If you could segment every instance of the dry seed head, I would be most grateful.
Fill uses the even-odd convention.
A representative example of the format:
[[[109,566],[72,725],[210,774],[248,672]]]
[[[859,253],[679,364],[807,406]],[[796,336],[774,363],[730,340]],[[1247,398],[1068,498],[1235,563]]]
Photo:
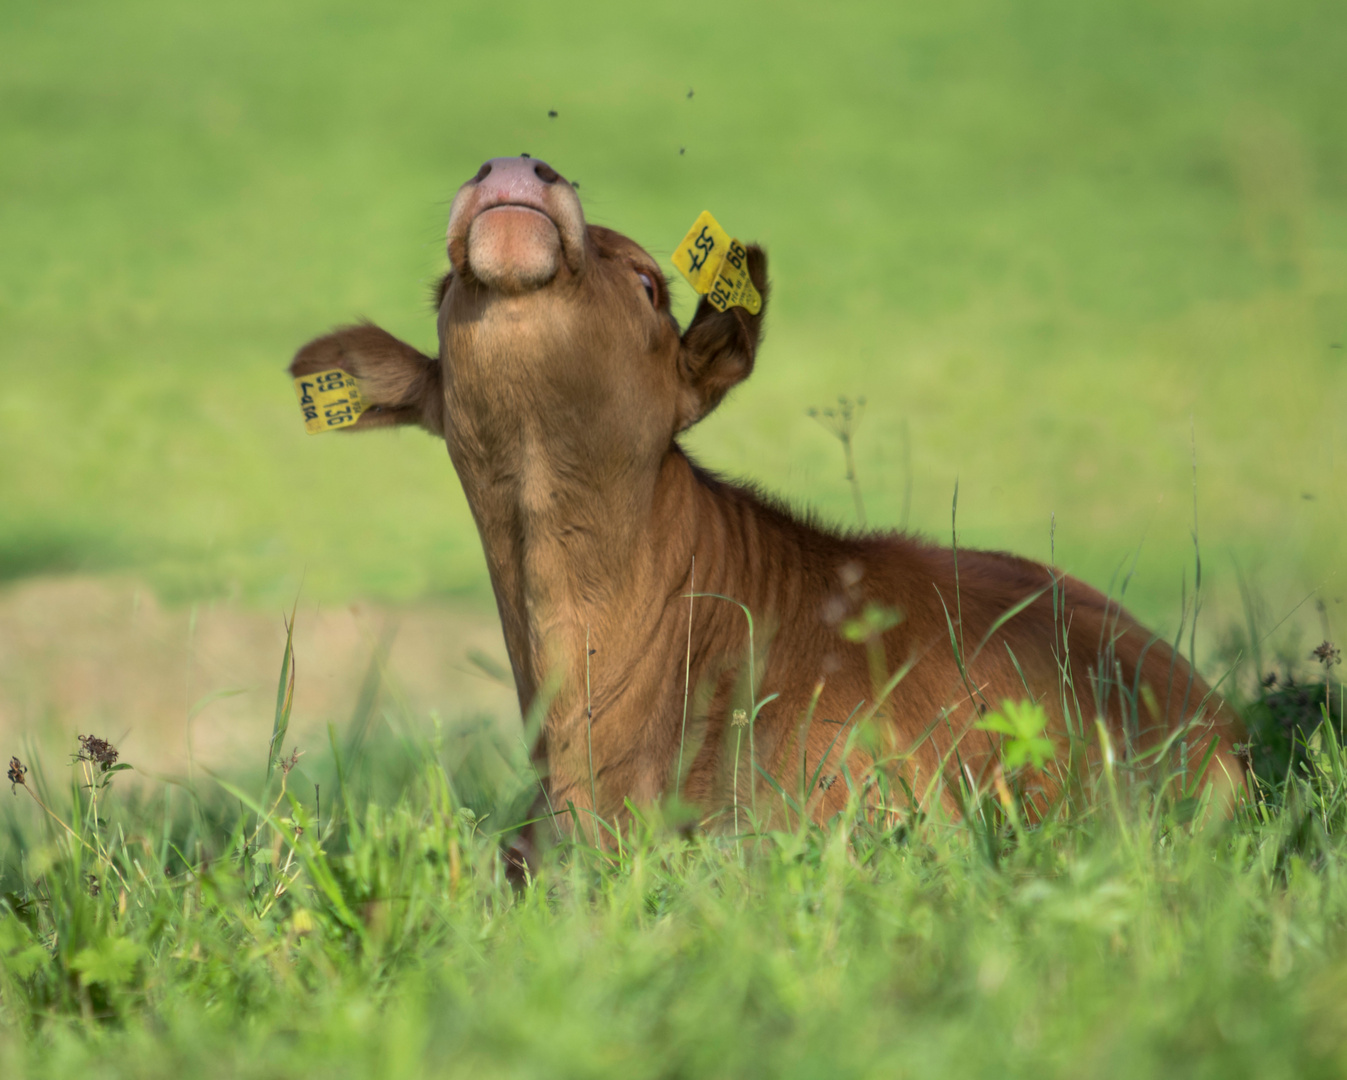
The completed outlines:
[[[28,771],[27,767],[20,762],[18,758],[12,756],[8,767],[7,777],[12,786],[12,793],[17,793],[17,786],[26,786],[26,782],[24,774]]]
[[[741,708],[733,709],[732,716],[732,726],[737,727],[743,727],[747,725],[748,721],[747,711]]]
[[[119,754],[118,750],[107,741],[92,735],[78,735],[80,749],[76,756],[77,760],[90,762],[98,764],[105,773],[117,761]]]
[[[1326,670],[1341,663],[1341,649],[1330,642],[1325,640],[1310,653],[1311,658],[1318,660]]]
[[[836,407],[830,406],[819,408],[812,407],[806,410],[806,415],[816,420],[836,437],[845,442],[850,440],[859,426],[866,402],[864,396],[853,399],[841,396]]]

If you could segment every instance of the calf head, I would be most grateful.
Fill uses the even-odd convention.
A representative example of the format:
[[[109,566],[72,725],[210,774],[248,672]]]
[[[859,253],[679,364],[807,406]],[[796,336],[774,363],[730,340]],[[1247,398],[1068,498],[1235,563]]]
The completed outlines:
[[[606,479],[647,475],[658,466],[676,434],[707,414],[752,369],[763,318],[736,307],[721,313],[703,299],[684,333],[671,315],[667,282],[653,258],[634,242],[613,230],[586,223],[575,187],[542,161],[522,157],[490,160],[457,192],[450,213],[446,242],[451,268],[437,290],[439,357],[433,360],[374,326],[348,327],[312,342],[299,352],[290,368],[295,376],[337,366],[355,374],[371,407],[353,428],[415,423],[445,437],[471,501],[476,487],[518,477],[530,455],[548,459],[552,474],[601,485]],[[766,298],[766,257],[758,247],[748,248],[749,274]]]

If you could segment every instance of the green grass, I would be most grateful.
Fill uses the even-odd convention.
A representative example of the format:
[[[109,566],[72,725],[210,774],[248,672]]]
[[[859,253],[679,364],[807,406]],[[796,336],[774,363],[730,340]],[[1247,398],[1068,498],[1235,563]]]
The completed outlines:
[[[120,790],[129,764],[31,762],[6,809],[0,852],[0,1063],[6,1076],[451,1077],[1066,1076],[1337,1077],[1347,1065],[1347,961],[1347,754],[1341,747],[1343,686],[1328,681],[1336,723],[1301,716],[1295,767],[1257,779],[1232,819],[1204,811],[1178,777],[1121,763],[1091,773],[1037,825],[1024,825],[1008,794],[964,790],[961,822],[870,790],[825,825],[799,825],[784,794],[770,824],[689,833],[676,806],[650,807],[607,829],[603,849],[560,839],[524,888],[507,883],[500,839],[530,801],[536,780],[509,741],[422,723],[391,706],[332,733],[332,746],[279,768],[288,709],[288,662],[278,688],[276,752],[259,747],[266,770]],[[895,809],[887,815],[861,813],[879,797]]]
[[[130,0],[116,5],[9,3],[0,14],[6,57],[0,81],[0,577],[70,569],[127,568],[178,600],[226,595],[274,605],[303,592],[321,600],[486,593],[475,532],[443,449],[419,433],[314,440],[303,434],[282,365],[308,336],[362,314],[427,347],[433,334],[425,293],[444,263],[442,232],[452,191],[486,156],[531,151],[579,180],[591,219],[626,230],[663,257],[702,208],[769,248],[776,290],[758,374],[690,439],[708,465],[754,477],[844,523],[854,519],[835,444],[804,412],[844,394],[870,399],[856,450],[870,521],[899,524],[906,485],[904,429],[911,439],[911,525],[944,537],[953,482],[960,481],[963,542],[1046,557],[1054,512],[1060,564],[1100,584],[1141,546],[1131,600],[1146,619],[1172,620],[1192,524],[1192,434],[1197,444],[1199,517],[1214,599],[1234,597],[1231,554],[1289,606],[1312,588],[1336,604],[1347,501],[1347,185],[1347,116],[1337,103],[1347,18],[1333,0],[1264,4],[957,0],[943,5],[553,5],[184,4]]]

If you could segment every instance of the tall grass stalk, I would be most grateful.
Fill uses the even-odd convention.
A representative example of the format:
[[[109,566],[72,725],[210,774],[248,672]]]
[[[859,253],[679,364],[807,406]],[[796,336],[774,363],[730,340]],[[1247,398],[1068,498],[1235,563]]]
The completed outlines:
[[[693,604],[695,600],[695,553],[691,559],[689,578],[689,587],[688,598],[689,604],[687,638],[685,656],[684,687],[683,703],[675,781],[675,797],[681,796],[681,784],[683,780],[683,757],[686,740],[687,719],[690,700],[690,672],[693,618]]]

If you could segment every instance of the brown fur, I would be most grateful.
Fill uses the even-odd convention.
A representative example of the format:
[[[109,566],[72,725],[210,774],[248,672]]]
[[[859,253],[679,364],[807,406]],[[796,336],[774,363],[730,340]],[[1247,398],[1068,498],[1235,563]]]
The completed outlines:
[[[344,328],[304,346],[291,366],[295,374],[336,366],[353,372],[376,405],[355,427],[413,423],[444,437],[479,529],[522,708],[546,705],[537,757],[546,767],[551,805],[595,809],[608,818],[678,787],[708,812],[732,802],[733,713],[769,696],[752,732],[757,761],[794,794],[802,771],[831,778],[843,770],[841,722],[872,709],[878,680],[911,665],[874,717],[887,753],[899,755],[904,780],[919,798],[938,791],[953,809],[948,780],[956,767],[983,784],[996,760],[997,740],[971,725],[1005,699],[1035,698],[1045,706],[1064,755],[1067,718],[1104,716],[1119,747],[1153,748],[1186,723],[1187,768],[1220,736],[1210,773],[1227,793],[1243,774],[1232,749],[1240,734],[1236,717],[1179,656],[1090,586],[1033,562],[1000,553],[945,548],[901,533],[844,536],[806,521],[747,487],[722,481],[691,462],[675,439],[753,370],[763,319],[738,308],[720,314],[703,300],[682,335],[669,310],[667,285],[649,254],[618,232],[583,223],[576,199],[559,226],[567,253],[550,282],[532,291],[496,291],[465,272],[467,225],[449,230],[455,269],[438,288],[440,356],[433,360],[371,325]],[[899,621],[867,645],[842,633],[870,605],[898,613]],[[848,785],[824,783],[810,793],[810,813],[822,819],[843,805]],[[767,302],[766,257],[751,246],[749,272]],[[746,804],[754,780],[744,738],[737,794]],[[753,614],[756,686],[748,686],[747,621],[739,603]],[[548,199],[573,199],[569,185],[548,180]],[[857,751],[848,771],[858,780],[872,757]],[[962,671],[951,642],[951,626],[967,664]],[[655,282],[652,305],[637,272]],[[675,777],[682,746],[685,777]]]

